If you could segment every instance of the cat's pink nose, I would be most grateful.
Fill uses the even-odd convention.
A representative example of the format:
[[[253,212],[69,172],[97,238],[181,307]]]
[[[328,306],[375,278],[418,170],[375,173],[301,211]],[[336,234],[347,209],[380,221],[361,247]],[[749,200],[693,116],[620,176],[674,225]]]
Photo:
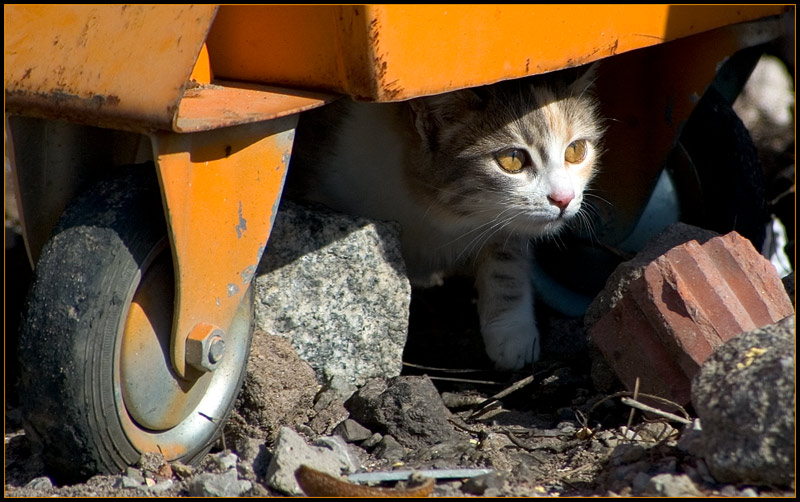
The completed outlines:
[[[556,206],[563,211],[569,204],[574,198],[574,192],[571,190],[567,191],[555,191],[548,195],[548,199],[550,203]]]

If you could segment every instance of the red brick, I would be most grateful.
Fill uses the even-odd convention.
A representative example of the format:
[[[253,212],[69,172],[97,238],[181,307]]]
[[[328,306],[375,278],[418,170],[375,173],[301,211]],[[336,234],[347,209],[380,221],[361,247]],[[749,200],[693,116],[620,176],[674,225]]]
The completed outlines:
[[[736,232],[714,238],[701,245],[693,241],[674,247],[646,265],[640,277],[631,281],[622,291],[622,298],[588,330],[590,335],[624,384],[632,391],[636,378],[640,377],[640,390],[670,399],[681,404],[688,404],[690,383],[700,366],[714,349],[740,333],[773,323],[793,313],[791,302],[774,267],[754,249],[751,243]]]

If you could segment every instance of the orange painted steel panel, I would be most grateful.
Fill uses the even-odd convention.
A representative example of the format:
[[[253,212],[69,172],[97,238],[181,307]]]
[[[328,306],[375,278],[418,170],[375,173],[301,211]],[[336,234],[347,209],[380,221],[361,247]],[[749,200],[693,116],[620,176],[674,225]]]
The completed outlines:
[[[222,6],[207,39],[212,68],[218,77],[287,86],[312,88],[344,93],[363,100],[394,101],[561,69],[731,24],[786,12],[790,6],[546,5],[384,5],[360,6]]]
[[[202,322],[221,327],[229,326],[243,295],[254,275],[267,241],[277,209],[293,141],[297,115],[274,120],[190,134],[158,133],[152,136],[170,232],[177,285],[171,350],[173,366],[178,374],[190,378],[198,376],[185,366],[185,340],[195,325]]]
[[[193,132],[283,117],[317,107],[336,99],[340,96],[299,90],[286,89],[253,84],[216,80],[213,84],[197,86],[186,91],[180,105],[174,130],[178,132]]]
[[[4,5],[4,81],[7,111],[127,129],[171,128],[181,98],[216,11],[215,5]]]
[[[210,62],[207,45],[204,43],[190,76],[190,80],[198,84],[210,84],[213,79],[213,73],[210,66]]]

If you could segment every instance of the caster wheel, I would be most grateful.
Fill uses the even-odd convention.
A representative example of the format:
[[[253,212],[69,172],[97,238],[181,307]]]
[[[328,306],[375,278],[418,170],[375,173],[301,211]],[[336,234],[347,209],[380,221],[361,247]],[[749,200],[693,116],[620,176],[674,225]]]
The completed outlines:
[[[252,286],[246,294],[231,326],[226,327],[225,352],[219,367],[193,380],[183,380],[172,371],[169,355],[174,296],[174,277],[170,250],[155,170],[152,164],[123,169],[118,176],[99,182],[69,205],[37,262],[20,332],[19,355],[21,370],[19,392],[27,436],[39,447],[52,476],[61,481],[78,481],[96,474],[116,473],[137,462],[143,452],[161,452],[168,461],[197,463],[218,438],[242,384],[252,336]]]

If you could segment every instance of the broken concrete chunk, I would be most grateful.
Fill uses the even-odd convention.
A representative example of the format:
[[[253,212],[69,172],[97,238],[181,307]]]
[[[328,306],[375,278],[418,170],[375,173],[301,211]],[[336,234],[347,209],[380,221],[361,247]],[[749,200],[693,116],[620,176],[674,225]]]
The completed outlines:
[[[750,242],[734,231],[724,236],[708,239],[703,245],[694,240],[679,245],[652,259],[627,277],[625,285],[609,284],[606,288],[615,291],[612,302],[607,295],[602,308],[596,307],[593,312],[605,311],[588,330],[592,339],[622,382],[632,391],[638,376],[641,391],[670,399],[680,404],[687,404],[690,399],[690,382],[702,363],[714,350],[736,335],[777,321],[793,313],[792,305],[773,266],[755,250]]]

